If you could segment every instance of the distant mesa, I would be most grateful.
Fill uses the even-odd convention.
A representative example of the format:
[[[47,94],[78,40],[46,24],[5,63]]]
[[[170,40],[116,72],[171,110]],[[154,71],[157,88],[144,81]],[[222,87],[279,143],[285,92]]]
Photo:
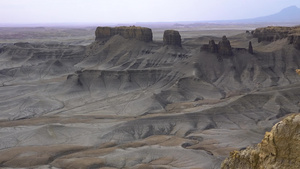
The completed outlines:
[[[163,37],[163,41],[164,45],[170,45],[177,46],[181,47],[182,46],[181,41],[181,36],[179,32],[175,30],[165,30],[164,33]]]
[[[253,34],[253,37],[258,38],[258,42],[267,41],[272,42],[281,39],[287,38],[289,44],[293,44],[296,49],[300,50],[300,26],[294,27],[282,27],[276,26],[278,27],[270,26],[269,27],[259,28],[256,29]]]
[[[254,31],[253,36],[254,38],[258,38],[258,42],[267,41],[271,42],[274,41],[285,38],[287,38],[289,34],[292,29],[291,27],[278,27],[268,26],[270,27],[258,28]]]
[[[96,39],[94,40],[101,40],[107,38],[109,38],[115,35],[119,35],[127,39],[134,39],[146,42],[151,42],[153,37],[152,32],[153,31],[149,28],[143,27],[129,26],[131,27],[122,26],[120,27],[97,27],[96,31],[95,32]]]

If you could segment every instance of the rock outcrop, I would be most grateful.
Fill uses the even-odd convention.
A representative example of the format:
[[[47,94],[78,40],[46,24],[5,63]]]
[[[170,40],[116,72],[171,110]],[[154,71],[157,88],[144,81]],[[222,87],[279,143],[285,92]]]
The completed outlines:
[[[218,47],[218,53],[221,55],[225,56],[229,56],[233,55],[232,49],[230,43],[230,42],[227,38],[226,36],[223,36],[221,41],[219,42]]]
[[[202,51],[206,51],[212,53],[218,53],[218,44],[217,46],[214,40],[209,40],[209,44],[206,44],[202,45],[201,49]]]
[[[253,37],[258,38],[258,42],[267,41],[271,42],[274,41],[285,38],[287,38],[290,33],[293,29],[292,27],[280,27],[268,26],[270,27],[258,28],[256,29],[253,34]]]
[[[123,26],[121,27],[97,27],[96,32],[95,30],[96,40],[106,39],[104,38],[109,38],[115,35],[119,35],[122,36],[127,39],[136,39],[141,41],[148,42],[152,41],[153,36],[152,34],[152,30],[149,28],[132,26],[128,27]]]
[[[254,31],[253,36],[253,37],[258,38],[258,42],[267,41],[271,42],[274,41],[281,39],[288,38],[288,40],[289,44],[293,44],[296,49],[300,50],[300,26],[294,27],[276,27],[270,26],[268,27],[262,28],[258,28]]]
[[[227,38],[226,36],[223,36],[221,41],[216,45],[214,40],[210,40],[208,44],[203,45],[201,48],[202,51],[205,51],[213,53],[217,53],[223,56],[231,56],[233,55],[232,48],[230,44],[230,42]]]
[[[289,44],[293,44],[296,49],[300,50],[300,35],[290,35],[288,38]]]
[[[235,151],[231,152],[230,157],[225,160],[222,164],[221,168],[224,169],[269,169],[273,168],[288,169],[296,169],[300,168],[300,115],[294,115],[289,116],[280,122],[274,125],[271,131],[266,133],[264,138],[261,143],[259,143],[257,147],[253,148],[248,148],[244,150],[240,151]]]
[[[248,52],[248,53],[253,54],[253,50],[252,43],[253,42],[249,41]]]
[[[209,43],[209,51],[212,53],[218,53],[218,46],[216,45],[214,40],[210,40]]]
[[[163,41],[164,45],[170,45],[177,46],[181,47],[182,46],[181,43],[181,36],[178,31],[174,30],[165,30],[164,33],[163,37]]]

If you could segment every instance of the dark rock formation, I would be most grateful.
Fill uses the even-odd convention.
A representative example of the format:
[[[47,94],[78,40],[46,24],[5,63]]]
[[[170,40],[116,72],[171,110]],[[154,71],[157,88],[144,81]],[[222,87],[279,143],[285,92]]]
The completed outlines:
[[[276,27],[270,26],[268,27],[262,28],[258,28],[254,31],[253,36],[253,37],[258,38],[258,42],[264,41],[268,41],[270,42],[285,38],[287,38],[289,34],[292,29],[291,27]]]
[[[201,51],[205,51],[213,53],[218,53],[218,45],[216,45],[214,40],[209,40],[209,44],[205,44],[201,46]]]
[[[268,41],[270,42],[275,41],[281,39],[287,38],[289,44],[293,44],[296,49],[300,50],[300,26],[294,27],[273,27],[269,26],[271,27],[259,28],[258,28],[254,31],[253,36],[253,37],[258,38],[258,42],[264,41]]]
[[[252,43],[253,42],[249,41],[248,52],[251,54],[253,54],[253,50]]]
[[[288,38],[289,44],[293,44],[296,49],[300,50],[300,35],[290,35]]]
[[[218,53],[218,46],[215,44],[214,40],[210,40],[209,43],[209,51],[212,53]]]
[[[97,27],[96,32],[95,30],[96,40],[100,40],[105,38],[109,38],[115,35],[120,35],[127,39],[135,39],[140,40],[145,42],[149,42],[152,41],[152,36],[153,38],[152,31],[150,28],[140,27],[131,26],[129,27],[121,26],[123,27],[113,27],[115,28],[109,27]]]
[[[213,53],[217,53],[223,56],[231,56],[233,55],[232,48],[230,44],[230,42],[227,38],[226,36],[223,36],[221,41],[216,45],[214,40],[210,40],[209,43],[210,44],[206,44],[201,47],[201,51],[205,51]]]
[[[163,41],[164,45],[172,45],[181,47],[182,46],[181,43],[181,37],[178,31],[174,30],[165,30],[164,33],[163,37]]]
[[[266,133],[264,138],[261,143],[259,143],[257,147],[253,148],[248,148],[244,150],[240,151],[234,151],[230,153],[230,157],[225,160],[222,164],[221,169],[262,169],[269,168],[292,169],[296,169],[300,168],[300,134],[300,114],[297,115],[292,115],[286,118],[280,122],[274,125],[271,131]]]
[[[221,41],[219,42],[218,47],[218,53],[221,55],[225,56],[229,56],[233,55],[232,49],[230,43],[230,42],[227,38],[226,36],[223,36]]]

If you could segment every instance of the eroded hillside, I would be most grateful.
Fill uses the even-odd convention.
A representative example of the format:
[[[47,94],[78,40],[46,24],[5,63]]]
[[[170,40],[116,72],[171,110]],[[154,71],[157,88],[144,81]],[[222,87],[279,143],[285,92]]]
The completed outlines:
[[[6,154],[0,158],[0,167],[31,167],[36,166],[52,168],[177,168],[219,168],[222,160],[233,150],[237,150],[260,142],[264,134],[268,130],[285,115],[299,112],[299,77],[295,71],[300,66],[300,52],[290,41],[288,36],[274,41],[258,42],[258,38],[249,33],[225,37],[205,37],[181,39],[180,33],[173,30],[165,31],[164,43],[160,41],[144,40],[153,36],[151,31],[142,31],[140,27],[120,28],[115,30],[110,28],[98,28],[96,34],[100,35],[92,44],[84,46],[61,43],[26,43],[2,44],[0,51],[0,80],[2,85],[0,89],[1,128],[0,133],[0,154]],[[248,52],[249,41],[252,41],[253,53]],[[210,50],[213,46],[210,40],[214,40],[218,50]]]

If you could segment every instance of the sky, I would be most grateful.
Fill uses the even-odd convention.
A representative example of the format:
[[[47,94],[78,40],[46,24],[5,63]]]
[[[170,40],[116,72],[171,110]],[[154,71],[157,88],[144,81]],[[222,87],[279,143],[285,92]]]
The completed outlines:
[[[33,24],[56,23],[125,23],[148,22],[165,22],[188,21],[230,20],[237,19],[244,19],[251,18],[273,14],[278,12],[284,8],[294,5],[300,8],[300,0],[0,0],[0,24]]]

